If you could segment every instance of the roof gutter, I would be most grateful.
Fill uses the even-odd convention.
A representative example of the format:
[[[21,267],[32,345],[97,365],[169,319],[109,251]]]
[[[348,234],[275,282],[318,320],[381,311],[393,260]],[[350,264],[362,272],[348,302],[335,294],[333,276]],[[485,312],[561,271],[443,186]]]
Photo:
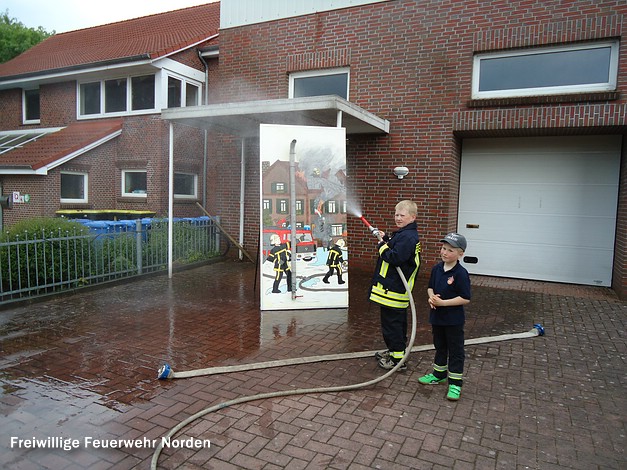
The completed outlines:
[[[95,71],[117,65],[124,65],[133,62],[138,62],[151,63],[151,58],[149,54],[139,54],[141,55],[132,56],[119,59],[113,59],[94,63],[71,66],[37,72],[32,72],[4,77],[0,77],[0,89],[4,88],[8,88],[12,85],[21,85],[24,81],[31,80],[48,80],[87,71]]]
[[[216,33],[216,34],[195,42],[179,49],[159,57],[158,59],[166,58],[170,56],[178,53],[187,49],[197,46],[197,45],[207,41],[210,41],[214,39],[219,36],[219,33]]]

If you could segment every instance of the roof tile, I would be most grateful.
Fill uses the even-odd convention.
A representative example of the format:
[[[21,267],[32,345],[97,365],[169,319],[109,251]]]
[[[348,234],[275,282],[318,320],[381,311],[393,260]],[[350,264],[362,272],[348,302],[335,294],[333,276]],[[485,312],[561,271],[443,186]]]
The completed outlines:
[[[122,118],[112,119],[74,122],[60,131],[51,133],[37,140],[3,154],[0,157],[0,167],[5,168],[17,167],[22,168],[27,167],[36,170],[63,158],[122,129]]]
[[[202,5],[85,29],[56,34],[11,60],[0,65],[0,79],[29,74],[42,74],[59,69],[77,67],[104,62],[119,61],[143,55],[153,60],[216,35],[219,29],[220,2],[215,2]]]

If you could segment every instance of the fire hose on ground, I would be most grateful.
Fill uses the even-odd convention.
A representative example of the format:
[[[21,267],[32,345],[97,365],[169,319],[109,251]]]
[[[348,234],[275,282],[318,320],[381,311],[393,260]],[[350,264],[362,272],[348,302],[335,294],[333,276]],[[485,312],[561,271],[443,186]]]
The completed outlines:
[[[364,388],[374,385],[384,380],[394,373],[405,363],[411,352],[425,351],[433,349],[433,345],[413,346],[416,334],[416,310],[410,287],[400,268],[396,267],[406,290],[410,293],[409,300],[412,317],[412,325],[410,338],[404,356],[394,367],[384,374],[374,379],[354,384],[278,391],[246,396],[220,403],[200,411],[190,416],[168,431],[155,449],[151,462],[151,469],[156,470],[159,457],[163,448],[163,442],[171,438],[184,428],[196,420],[210,413],[235,405],[265,399],[316,393],[328,393],[348,391]],[[158,379],[162,380],[194,377],[224,373],[261,369],[326,361],[351,359],[374,356],[374,351],[359,352],[305,357],[232,366],[207,368],[180,372],[174,372],[168,364],[164,364],[158,371]],[[539,324],[535,324],[531,330],[527,332],[472,339],[465,341],[466,345],[477,344],[514,339],[540,336],[544,335],[544,328]],[[377,238],[381,239],[379,231],[370,225],[362,215],[360,218]]]

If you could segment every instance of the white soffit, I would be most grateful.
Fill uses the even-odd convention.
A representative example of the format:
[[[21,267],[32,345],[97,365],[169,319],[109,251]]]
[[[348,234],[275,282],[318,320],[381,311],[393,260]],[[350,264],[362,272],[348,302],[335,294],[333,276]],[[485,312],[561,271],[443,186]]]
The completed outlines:
[[[346,128],[347,135],[356,134],[389,134],[390,124],[388,120],[379,117],[337,96],[333,95],[286,99],[223,103],[210,105],[164,109],[162,113],[162,119],[172,122],[197,128],[211,130],[241,137],[254,137],[259,135],[259,124],[305,125],[337,127],[339,118],[342,127]]]

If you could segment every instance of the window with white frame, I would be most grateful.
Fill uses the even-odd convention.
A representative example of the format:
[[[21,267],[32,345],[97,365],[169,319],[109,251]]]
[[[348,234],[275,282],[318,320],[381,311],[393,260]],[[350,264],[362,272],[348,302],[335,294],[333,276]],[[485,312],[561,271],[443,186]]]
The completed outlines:
[[[615,91],[617,82],[618,58],[618,40],[556,47],[547,47],[504,52],[475,54],[473,68],[472,91],[472,99],[517,97],[577,93]]]
[[[125,77],[84,83],[80,83],[78,87],[79,116],[87,117],[93,117],[101,115],[114,114],[151,110],[155,110],[155,74],[141,76]]]
[[[150,110],[155,108],[155,75],[147,75],[143,76],[131,77],[131,111],[144,110]]]
[[[337,204],[335,200],[330,200],[326,202],[327,213],[332,214],[337,213]]]
[[[289,83],[289,97],[294,98],[329,95],[336,95],[348,100],[349,69],[345,68],[339,68],[337,69],[330,69],[291,73]]]
[[[168,108],[181,107],[182,85],[182,81],[173,77],[168,77],[168,95],[167,102]]]
[[[186,106],[198,106],[200,103],[200,99],[201,95],[200,90],[200,86],[195,85],[191,83],[186,83],[185,90],[186,90],[185,95],[185,101]]]
[[[40,89],[35,89],[23,90],[23,124],[36,124],[40,123]]]
[[[86,173],[70,172],[60,172],[60,184],[61,192],[60,203],[88,203],[88,194],[87,190],[88,186],[88,176]]]
[[[200,92],[200,88],[199,86],[178,78],[172,76],[168,76],[167,99],[167,104],[168,108],[181,107],[183,102],[185,107],[196,106],[199,104]]]
[[[196,174],[182,173],[178,173],[174,172],[174,197],[179,198],[188,198],[193,199],[197,198],[197,181],[198,179]]]
[[[146,197],[147,193],[147,172],[144,170],[122,170],[122,196],[133,197]]]
[[[274,194],[278,194],[285,193],[286,191],[286,186],[284,182],[275,182],[273,183],[272,184],[272,193]]]
[[[281,199],[277,200],[277,213],[283,214],[287,214],[289,211],[289,201],[286,199]]]

